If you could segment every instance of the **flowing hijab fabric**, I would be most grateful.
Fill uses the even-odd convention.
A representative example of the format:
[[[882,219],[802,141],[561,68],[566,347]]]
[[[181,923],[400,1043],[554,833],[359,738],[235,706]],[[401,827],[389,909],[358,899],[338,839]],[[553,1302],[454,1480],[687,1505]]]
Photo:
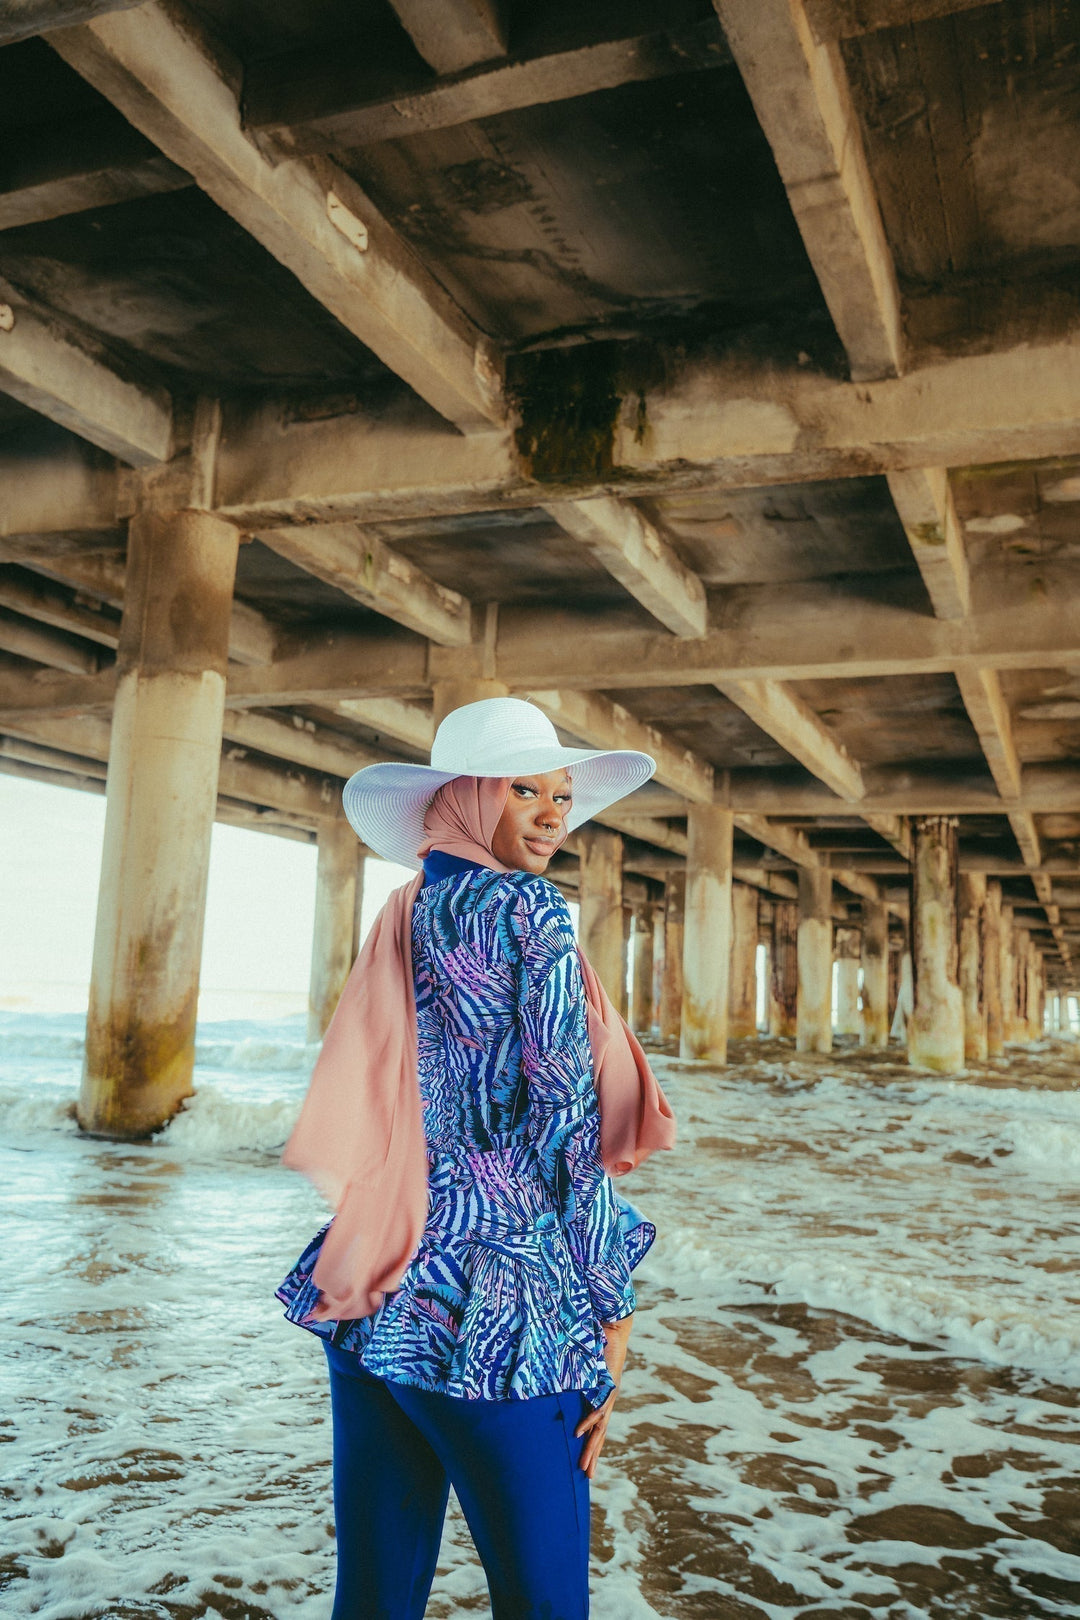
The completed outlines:
[[[384,1293],[397,1287],[421,1237],[428,1210],[426,1147],[419,1085],[411,933],[412,908],[423,882],[420,874],[387,900],[354,964],[326,1034],[300,1114],[282,1154],[282,1163],[307,1175],[335,1210],[312,1276],[322,1295],[312,1317],[318,1321],[358,1318],[375,1313]],[[609,1175],[625,1174],[656,1149],[674,1146],[675,1120],[637,1039],[616,1010],[580,950],[600,1120],[601,1154]],[[420,857],[436,848],[504,873],[490,846],[509,792],[510,778],[457,777],[438,790],[426,815]]]

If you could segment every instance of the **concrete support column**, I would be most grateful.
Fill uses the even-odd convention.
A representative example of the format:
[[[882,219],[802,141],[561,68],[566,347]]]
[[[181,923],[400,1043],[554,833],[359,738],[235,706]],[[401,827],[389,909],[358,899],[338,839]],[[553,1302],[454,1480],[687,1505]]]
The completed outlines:
[[[832,1048],[832,877],[826,868],[799,868],[798,970],[797,1024],[796,1043],[798,1051],[828,1053]]]
[[[654,1024],[654,925],[651,906],[640,906],[634,911],[631,949],[632,953],[631,996],[631,1027],[640,1035],[650,1035]]]
[[[663,932],[664,938],[661,975],[660,1006],[660,1025],[663,1039],[679,1040],[681,1034],[683,994],[683,962],[687,879],[685,870],[670,871],[666,877],[663,916]]]
[[[799,909],[796,902],[777,900],[773,904],[772,934],[770,956],[769,1033],[773,1037],[795,1038],[797,1030],[798,966],[798,939]]]
[[[238,545],[238,531],[207,512],[141,512],[130,523],[125,600],[117,660],[118,677],[107,779],[107,802],[86,1038],[86,1055],[77,1112],[83,1130],[118,1138],[144,1137],[165,1123],[193,1090],[194,1042],[210,842],[216,807],[231,606]]]
[[[433,684],[433,718],[436,728],[453,709],[484,699],[510,695],[509,688],[504,684],[495,680],[479,678],[450,677],[435,680]]]
[[[579,884],[579,938],[582,947],[617,1010],[626,1012],[626,969],[622,890],[622,836],[608,829],[590,824],[578,830],[577,838],[580,855]]]
[[[837,1004],[835,1030],[837,1034],[861,1034],[858,978],[860,958],[860,936],[858,930],[838,926],[835,935],[835,950],[837,985]]]
[[[902,949],[898,955],[898,969],[896,999],[891,1027],[891,1035],[906,1043],[910,1023],[914,1008],[914,980],[912,955],[910,949]]]
[[[366,863],[366,852],[363,845],[359,845],[359,853],[356,860],[354,880],[354,911],[352,937],[351,957],[354,962],[361,943],[361,932]]]
[[[1014,939],[1013,919],[1014,913],[1011,905],[1003,903],[1001,909],[1000,952],[1000,971],[1003,1041],[1007,1043],[1016,1039],[1015,1026],[1015,964],[1013,951]]]
[[[931,816],[914,819],[912,930],[914,978],[914,1006],[908,1034],[909,1061],[914,1068],[941,1073],[957,1073],[964,1068],[964,1034],[963,1007],[958,977],[958,945],[956,919],[957,841],[957,817]]]
[[[964,1027],[964,1056],[967,1063],[984,1063],[988,1055],[988,1020],[985,993],[984,954],[987,883],[985,873],[961,872],[958,879],[957,895],[959,919],[959,980],[963,1005]]]
[[[983,991],[987,1025],[987,1057],[992,1058],[1001,1056],[1004,1050],[1004,1024],[1002,998],[1002,893],[1000,881],[990,880],[987,884],[983,915]]]
[[[353,944],[356,923],[357,835],[343,815],[319,825],[317,841],[318,851],[315,910],[309,988],[307,1039],[310,1043],[320,1041],[325,1033],[349,974],[354,959]]]
[[[714,805],[690,805],[688,813],[688,842],[683,969],[683,998],[679,1056],[721,1064],[726,1061],[732,927],[732,859],[733,813]]]
[[[1016,1040],[1026,1043],[1029,1038],[1028,1003],[1029,961],[1031,950],[1030,932],[1024,928],[1014,928],[1014,941],[1016,1004],[1015,1016],[1016,1024]]]
[[[901,960],[903,953],[903,948],[899,940],[894,940],[890,937],[889,946],[888,989],[889,1003],[889,1016],[890,1030],[899,1003],[901,970]]]
[[[653,909],[653,976],[652,995],[653,1025],[658,1033],[663,1033],[662,1009],[664,994],[666,951],[666,890],[665,895]],[[679,1001],[681,1009],[681,981],[680,979]],[[680,939],[680,963],[681,961],[681,937]]]
[[[1042,956],[1032,941],[1028,952],[1027,1017],[1029,1037],[1033,1041],[1042,1038],[1044,1022],[1043,963]]]
[[[734,883],[732,889],[732,943],[730,963],[729,1034],[732,1038],[754,1037],[758,1032],[757,1017],[758,890],[747,885]]]
[[[889,1037],[889,960],[888,909],[883,900],[862,899],[861,964],[863,973],[860,1045],[873,1049],[887,1047]]]

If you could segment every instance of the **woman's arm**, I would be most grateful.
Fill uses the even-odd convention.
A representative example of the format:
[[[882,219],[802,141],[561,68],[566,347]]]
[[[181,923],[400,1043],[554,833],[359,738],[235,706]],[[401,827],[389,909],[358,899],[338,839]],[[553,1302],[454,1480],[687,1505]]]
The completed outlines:
[[[608,1425],[621,1382],[633,1320],[632,1314],[616,1322],[604,1324],[605,1341],[605,1361],[616,1387],[601,1407],[593,1409],[579,1424],[574,1432],[577,1437],[587,1436],[580,1459],[580,1466],[590,1479],[594,1477],[597,1462],[606,1439]]]

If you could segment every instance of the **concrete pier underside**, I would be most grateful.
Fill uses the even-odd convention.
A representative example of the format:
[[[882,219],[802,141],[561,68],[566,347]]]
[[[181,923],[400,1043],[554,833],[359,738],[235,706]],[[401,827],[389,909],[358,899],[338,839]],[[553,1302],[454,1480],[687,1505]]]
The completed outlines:
[[[1072,23],[1038,1],[682,0],[670,7],[439,6],[437,27],[405,0],[301,8],[220,0],[194,18],[177,4],[26,0],[0,23],[0,725],[0,771],[107,794],[107,825],[80,1121],[117,1137],[153,1132],[190,1091],[209,826],[217,818],[319,845],[319,899],[312,956],[311,1033],[322,1032],[357,946],[358,850],[339,814],[343,780],[372,759],[426,760],[435,725],[457,704],[509,692],[539,703],[570,745],[651,752],[656,779],[573,838],[551,867],[612,996],[639,1028],[713,1063],[757,1028],[758,938],[767,947],[766,1024],[810,1053],[843,1039],[885,1045],[904,954],[916,961],[914,1011],[902,1017],[914,1064],[951,1072],[1039,1036],[1048,994],[1068,1012],[1080,935],[1080,568],[1073,529],[1080,492],[1080,194],[1059,182],[1080,164],[1080,57],[1060,44]]]

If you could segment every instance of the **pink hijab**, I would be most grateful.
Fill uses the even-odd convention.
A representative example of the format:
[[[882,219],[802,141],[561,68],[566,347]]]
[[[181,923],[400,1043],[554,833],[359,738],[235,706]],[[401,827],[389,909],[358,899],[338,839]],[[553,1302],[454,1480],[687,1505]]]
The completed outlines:
[[[385,1292],[396,1288],[417,1247],[428,1213],[426,1144],[419,1086],[411,934],[412,907],[423,883],[420,875],[388,898],[356,960],[327,1031],[300,1114],[282,1154],[282,1163],[307,1175],[335,1210],[312,1276],[322,1295],[311,1317],[317,1321],[359,1318],[376,1312]],[[675,1120],[638,1041],[614,1007],[585,957],[579,950],[601,1123],[601,1153],[606,1170],[613,1176],[625,1174],[656,1149],[674,1146]],[[489,848],[509,792],[510,779],[457,777],[438,790],[426,814],[420,857],[436,849],[506,872]]]

